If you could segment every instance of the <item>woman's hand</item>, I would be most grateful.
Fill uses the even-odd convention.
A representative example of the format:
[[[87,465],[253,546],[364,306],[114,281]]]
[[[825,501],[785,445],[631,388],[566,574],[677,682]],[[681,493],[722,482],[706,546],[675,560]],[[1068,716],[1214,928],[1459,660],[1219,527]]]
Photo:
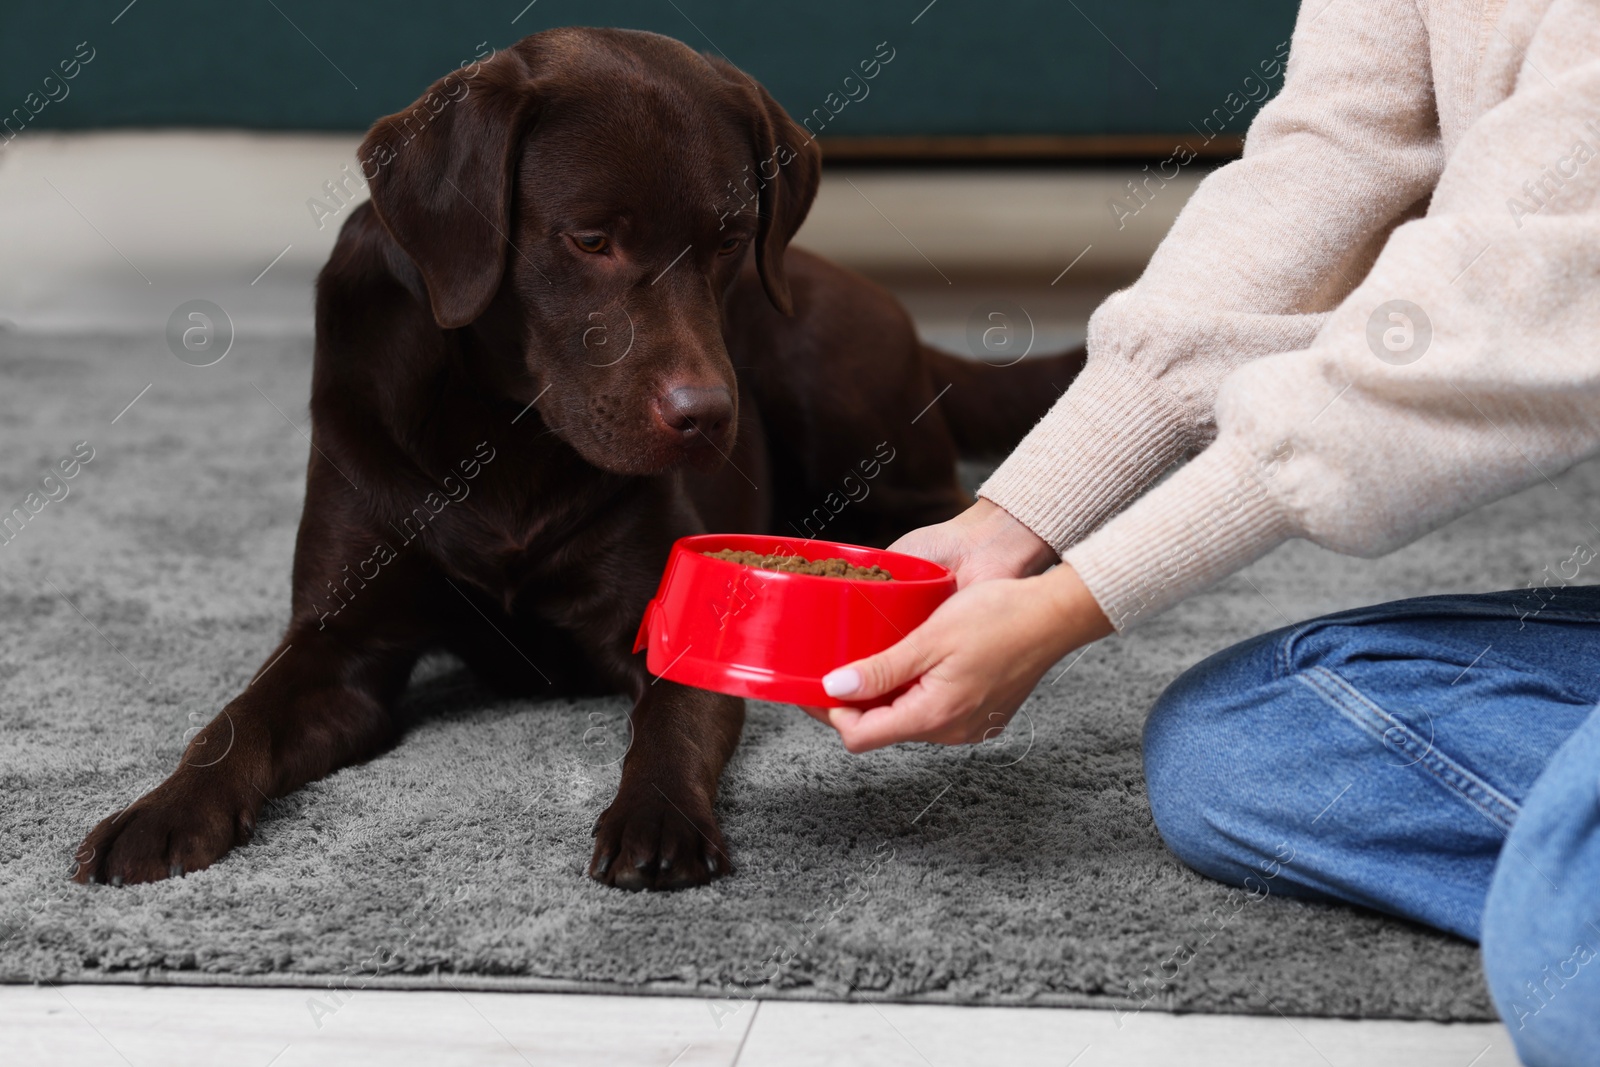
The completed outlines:
[[[1059,559],[1054,549],[1006,511],[987,499],[980,498],[975,504],[951,520],[912,531],[889,546],[891,550],[934,561],[952,571],[960,588],[991,579],[1014,578],[1041,573]]]
[[[909,688],[891,703],[864,711],[849,708],[807,709],[808,713],[836,728],[849,751],[859,753],[907,740],[966,745],[998,735],[1050,666],[1070,651],[1112,632],[1111,624],[1073,569],[1063,564],[1040,576],[1020,579],[975,580],[940,606],[927,621],[888,650],[832,671],[823,681],[830,696],[854,700],[872,699],[913,681]]]

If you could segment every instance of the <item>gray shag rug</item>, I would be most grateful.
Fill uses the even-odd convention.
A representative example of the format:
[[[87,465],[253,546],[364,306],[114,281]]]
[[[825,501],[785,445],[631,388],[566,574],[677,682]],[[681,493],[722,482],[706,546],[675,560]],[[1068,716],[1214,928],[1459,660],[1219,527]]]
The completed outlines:
[[[719,813],[740,868],[734,877],[685,893],[628,895],[585,878],[592,820],[611,798],[627,726],[620,698],[540,703],[495,699],[448,659],[423,662],[407,702],[416,723],[396,750],[268,805],[253,844],[185,879],[122,889],[68,883],[73,848],[91,825],[156,783],[174,766],[188,733],[249,681],[285,623],[293,536],[302,502],[310,342],[241,338],[224,361],[206,369],[178,364],[158,337],[38,338],[0,333],[0,505],[20,501],[81,440],[95,455],[0,554],[0,981],[256,984],[651,992],[725,997],[730,1012],[752,997],[909,1000],[1464,1020],[1493,1018],[1472,945],[1372,913],[1269,897],[1240,905],[1237,892],[1192,874],[1162,848],[1144,795],[1138,742],[1144,712],[1180,670],[1221,647],[1292,618],[1412,594],[1519,586],[1560,557],[1555,543],[1584,533],[1577,502],[1600,486],[1593,466],[1494,506],[1379,562],[1347,560],[1298,543],[1131,635],[1097,644],[1030,699],[1011,745],[970,750],[916,745],[854,758],[827,729],[788,706],[753,704],[744,741],[725,778]],[[1185,944],[1195,951],[1175,975],[1161,965]]]

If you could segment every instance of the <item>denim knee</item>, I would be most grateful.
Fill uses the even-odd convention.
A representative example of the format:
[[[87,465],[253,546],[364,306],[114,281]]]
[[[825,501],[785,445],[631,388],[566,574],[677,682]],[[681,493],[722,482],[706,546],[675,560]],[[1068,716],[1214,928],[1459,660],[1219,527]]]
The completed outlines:
[[[1598,709],[1563,745],[1530,792],[1497,864],[1484,911],[1483,960],[1489,988],[1522,1061],[1530,1067],[1554,1067],[1591,1062],[1600,1043],[1600,904],[1594,889],[1600,882],[1600,713]]]
[[[1236,784],[1254,760],[1259,735],[1255,722],[1272,714],[1274,676],[1271,634],[1220,652],[1188,670],[1167,687],[1148,715],[1143,734],[1143,761],[1148,795],[1157,827],[1168,848],[1190,868],[1211,877],[1240,886],[1273,851],[1266,827],[1257,827]]]
[[[1172,852],[1199,873],[1244,888],[1362,905],[1486,942],[1486,962],[1525,939],[1526,923],[1538,917],[1569,933],[1551,899],[1558,870],[1583,870],[1574,885],[1600,885],[1600,718],[1593,711],[1593,618],[1546,619],[1539,635],[1523,634],[1515,611],[1493,597],[1428,599],[1377,606],[1308,621],[1225,650],[1182,674],[1158,700],[1145,726],[1144,761],[1149,798],[1158,829]],[[1495,940],[1484,934],[1486,895],[1497,869],[1507,870],[1500,914],[1513,913]],[[1550,942],[1536,959],[1511,955],[1518,971],[1539,975],[1545,962],[1565,963],[1574,948]],[[1566,991],[1548,1007],[1540,1031],[1560,1034],[1557,1021],[1581,999]],[[1585,982],[1600,978],[1600,945],[1595,964],[1584,964]],[[1517,990],[1490,984],[1504,1005]],[[1595,934],[1600,934],[1600,914],[1584,912]],[[1514,870],[1497,861],[1508,855],[1519,862]],[[1549,877],[1531,876],[1530,859]],[[1536,804],[1563,789],[1570,795]]]
[[[1580,922],[1557,906],[1550,909],[1553,915],[1531,908],[1514,911],[1492,907],[1484,925],[1483,952],[1485,974],[1492,998],[1526,1067],[1565,1067],[1585,1061],[1581,1049],[1594,1050],[1600,1040],[1600,925]]]

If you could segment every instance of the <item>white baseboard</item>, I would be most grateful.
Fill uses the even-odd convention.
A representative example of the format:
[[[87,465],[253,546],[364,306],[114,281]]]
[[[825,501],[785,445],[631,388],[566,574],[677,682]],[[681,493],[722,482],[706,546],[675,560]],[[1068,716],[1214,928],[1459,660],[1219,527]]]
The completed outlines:
[[[310,283],[326,259],[343,216],[365,192],[335,199],[329,190],[354,172],[355,135],[155,131],[25,135],[0,148],[0,318],[21,329],[59,331],[160,327],[179,302],[204,297],[225,306],[239,330],[274,332],[310,328]],[[1073,263],[1064,283],[1131,276],[1145,263],[1200,177],[1187,172],[1162,186],[1147,182],[1146,207],[1128,195],[1127,182],[1145,177],[1138,169],[914,169],[830,168],[798,243],[867,273],[937,287],[991,274],[1036,279],[1043,287]]]

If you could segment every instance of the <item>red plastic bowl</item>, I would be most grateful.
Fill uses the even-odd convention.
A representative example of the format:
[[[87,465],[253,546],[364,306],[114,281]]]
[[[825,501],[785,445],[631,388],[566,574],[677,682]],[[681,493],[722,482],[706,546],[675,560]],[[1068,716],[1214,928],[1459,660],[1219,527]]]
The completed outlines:
[[[678,539],[673,547],[657,593],[647,606],[633,650],[646,649],[649,672],[685,685],[743,697],[813,706],[866,705],[827,696],[820,678],[839,666],[888,648],[924,621],[957,587],[948,569],[921,558],[867,547],[808,539],[738,534],[707,534]],[[893,575],[893,581],[865,581],[770,571],[702,555],[724,549],[803,556],[808,559],[842,558],[860,567],[878,565]]]

